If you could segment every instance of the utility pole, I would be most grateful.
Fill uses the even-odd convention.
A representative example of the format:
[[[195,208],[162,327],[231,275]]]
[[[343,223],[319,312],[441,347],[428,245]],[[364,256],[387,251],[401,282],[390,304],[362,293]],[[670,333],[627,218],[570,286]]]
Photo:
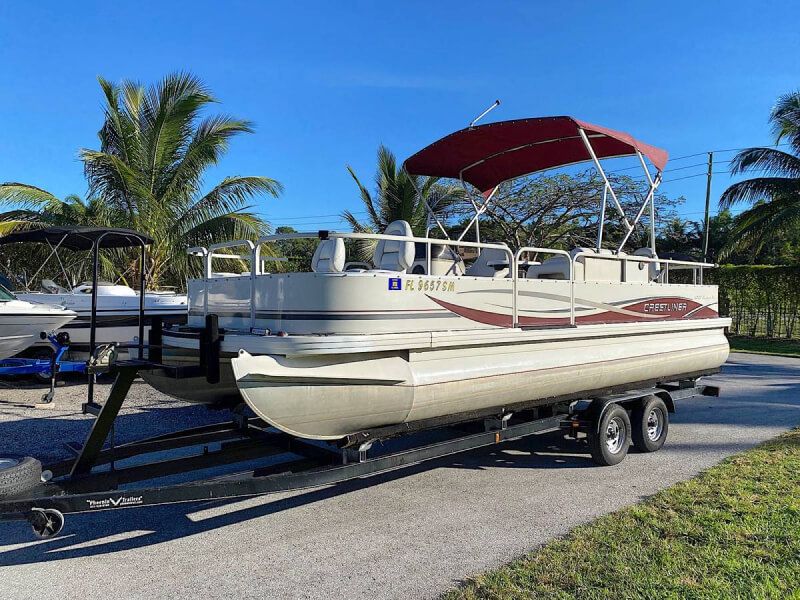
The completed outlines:
[[[708,152],[708,159],[707,183],[706,190],[705,211],[704,228],[704,237],[702,258],[703,262],[707,262],[708,247],[709,241],[709,227],[710,219],[709,214],[712,178],[713,158],[713,152]]]

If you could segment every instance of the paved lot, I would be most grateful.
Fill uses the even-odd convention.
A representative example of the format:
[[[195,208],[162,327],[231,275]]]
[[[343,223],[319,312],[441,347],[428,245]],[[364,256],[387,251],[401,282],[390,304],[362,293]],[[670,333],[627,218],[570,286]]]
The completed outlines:
[[[0,598],[214,598],[408,598],[433,597],[470,575],[504,563],[578,524],[637,501],[674,482],[688,478],[733,453],[739,452],[800,422],[800,360],[735,353],[715,381],[724,387],[723,397],[681,400],[664,450],[650,455],[632,453],[621,465],[611,468],[594,468],[584,448],[554,433],[477,451],[404,472],[338,487],[224,504],[195,504],[69,516],[61,537],[34,542],[25,523],[0,523]],[[36,413],[5,401],[6,393],[0,395],[0,453],[9,451],[8,439],[22,440],[29,451],[57,447],[48,438],[20,435],[20,422],[33,428]],[[151,421],[165,415],[158,427],[207,417],[200,409],[176,403],[152,406],[153,394],[145,391],[127,414],[141,429],[142,416]],[[34,431],[63,440],[62,429],[78,434],[85,417],[55,412]]]

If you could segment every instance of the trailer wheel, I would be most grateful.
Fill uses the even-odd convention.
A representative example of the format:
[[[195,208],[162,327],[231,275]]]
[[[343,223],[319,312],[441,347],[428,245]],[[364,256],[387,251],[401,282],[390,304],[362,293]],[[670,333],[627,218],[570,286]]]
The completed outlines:
[[[633,444],[642,452],[654,452],[660,449],[666,441],[668,430],[668,411],[666,405],[662,399],[653,394],[642,399],[634,408],[631,415]]]
[[[32,353],[32,358],[39,360],[47,360],[52,362],[52,359],[54,352],[51,348],[38,348]],[[39,372],[32,375],[32,378],[39,383],[49,384],[51,380],[51,374],[48,370],[47,372]]]
[[[34,508],[28,518],[31,524],[32,530],[37,537],[45,539],[58,535],[62,531],[65,520],[63,514],[59,511],[55,509],[46,509]]]
[[[604,466],[612,466],[621,462],[627,454],[631,441],[631,422],[625,409],[615,403],[602,413],[596,427],[593,427],[588,441],[593,460],[598,464]]]
[[[19,494],[31,489],[41,482],[42,469],[41,462],[31,457],[0,457],[0,498],[4,498],[12,495]]]

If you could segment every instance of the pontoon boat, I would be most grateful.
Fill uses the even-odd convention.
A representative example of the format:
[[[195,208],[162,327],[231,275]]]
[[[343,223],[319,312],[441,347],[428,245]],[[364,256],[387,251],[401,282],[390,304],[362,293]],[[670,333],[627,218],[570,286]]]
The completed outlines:
[[[164,331],[164,362],[196,363],[201,342],[198,333],[210,315],[218,315],[224,363],[219,384],[209,385],[204,378],[176,380],[153,372],[142,375],[154,386],[173,396],[197,402],[244,401],[266,422],[294,436],[332,441],[379,427],[496,414],[560,402],[626,386],[696,377],[716,370],[730,353],[724,330],[731,320],[718,316],[717,287],[703,283],[703,272],[713,264],[661,259],[656,255],[654,198],[668,154],[625,134],[566,116],[499,122],[462,129],[426,147],[404,163],[408,173],[458,179],[479,193],[470,227],[477,223],[502,182],[557,167],[591,160],[605,182],[596,246],[571,250],[525,247],[513,251],[504,244],[414,236],[407,222],[393,222],[382,234],[319,232],[270,235],[253,241],[232,241],[189,250],[204,260],[204,277],[188,282],[189,326]],[[645,200],[632,221],[624,212],[600,161],[623,156],[637,157],[649,185]],[[261,257],[262,244],[300,238],[320,240],[309,273],[264,273]],[[219,249],[245,246],[251,269],[243,275],[221,275],[211,270]],[[478,248],[479,258],[464,271],[432,268],[432,260],[441,260],[441,247]],[[378,240],[370,268],[345,270],[345,242],[349,240]],[[612,249],[602,245],[606,206],[618,212],[626,234]],[[627,242],[649,207],[649,247],[625,252]],[[416,252],[420,244],[440,251],[428,252],[422,274]],[[670,273],[680,268],[691,283],[670,282]],[[430,228],[445,229],[429,209]],[[539,264],[523,262],[523,256],[548,257]]]

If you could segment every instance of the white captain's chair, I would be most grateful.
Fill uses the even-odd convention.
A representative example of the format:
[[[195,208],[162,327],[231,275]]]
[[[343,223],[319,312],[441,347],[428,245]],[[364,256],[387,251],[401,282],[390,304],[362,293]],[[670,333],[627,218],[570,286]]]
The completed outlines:
[[[649,280],[653,281],[657,280],[661,273],[660,263],[656,262],[647,262]],[[655,251],[648,247],[636,249],[633,253],[633,256],[639,256],[652,259],[659,259]]]
[[[482,248],[480,254],[475,260],[471,266],[466,269],[465,275],[470,276],[482,277],[503,278],[507,277],[510,271],[508,254],[504,250],[493,248]]]
[[[373,256],[373,263],[377,269],[396,272],[406,271],[415,261],[415,245],[413,241],[382,240],[378,241]],[[409,223],[403,220],[398,220],[389,224],[383,234],[389,235],[413,237],[413,232]]]
[[[343,271],[345,263],[345,247],[344,240],[340,238],[332,238],[334,239],[323,240],[319,243],[312,258],[312,270],[317,273],[338,273]]]

